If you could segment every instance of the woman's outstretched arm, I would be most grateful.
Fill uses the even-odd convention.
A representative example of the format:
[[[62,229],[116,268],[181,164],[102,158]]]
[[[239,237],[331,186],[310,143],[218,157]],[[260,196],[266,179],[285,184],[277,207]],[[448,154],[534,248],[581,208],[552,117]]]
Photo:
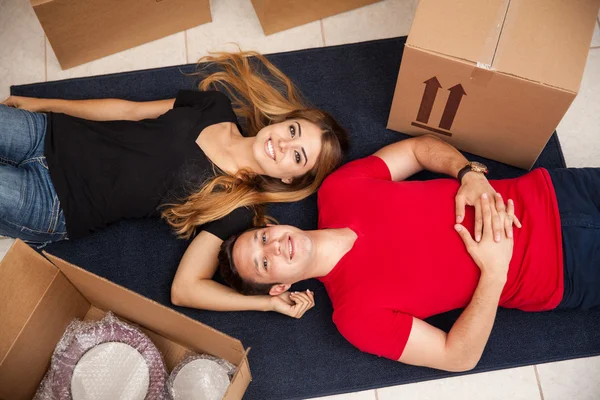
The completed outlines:
[[[101,99],[79,100],[47,99],[16,96],[11,96],[1,103],[12,107],[23,109],[34,112],[54,112],[67,114],[72,116],[89,120],[101,121],[122,120],[131,120],[135,121],[152,118],[156,118],[173,108],[175,99],[170,99],[142,102],[137,102],[119,99]]]

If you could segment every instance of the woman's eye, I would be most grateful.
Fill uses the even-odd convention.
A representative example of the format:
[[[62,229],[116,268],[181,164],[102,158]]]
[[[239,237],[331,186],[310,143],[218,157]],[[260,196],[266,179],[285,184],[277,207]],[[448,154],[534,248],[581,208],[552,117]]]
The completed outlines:
[[[265,244],[266,244],[266,235],[267,234],[263,233],[261,239],[262,239],[262,243]]]
[[[290,133],[292,138],[294,138],[296,133],[295,130],[295,126],[291,125],[290,126]]]
[[[267,268],[267,261],[266,257],[264,258],[263,259],[263,266],[266,270]]]
[[[301,158],[300,154],[296,151],[294,152],[295,154],[295,160],[297,164],[300,164],[301,160]]]

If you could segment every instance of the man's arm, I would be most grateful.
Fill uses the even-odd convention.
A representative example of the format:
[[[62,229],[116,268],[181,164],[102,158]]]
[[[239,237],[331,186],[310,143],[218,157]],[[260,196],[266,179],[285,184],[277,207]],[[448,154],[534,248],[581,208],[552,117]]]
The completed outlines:
[[[174,107],[175,99],[170,99],[142,102],[137,102],[118,99],[63,100],[59,99],[29,98],[31,97],[10,96],[2,104],[13,107],[23,109],[34,112],[54,112],[67,114],[72,116],[89,120],[101,121],[122,120],[138,120],[156,118]]]
[[[393,180],[398,181],[404,180],[412,175],[425,169],[432,172],[445,174],[455,178],[457,177],[459,171],[467,164],[468,160],[457,150],[453,146],[434,136],[430,135],[424,135],[419,137],[411,138],[400,141],[387,146],[377,151],[374,155],[380,157],[385,162],[389,169]],[[477,175],[466,173],[465,178],[469,175]]]
[[[456,178],[460,170],[469,162],[462,154],[451,145],[432,135],[425,135],[419,137],[406,139],[387,146],[378,151],[374,155],[382,159],[386,164],[394,181],[401,181],[424,169],[432,172],[445,174]],[[467,172],[462,179],[461,185],[455,198],[456,223],[463,223],[466,205],[475,206],[475,241],[481,240],[482,222],[480,196],[486,192],[491,198],[497,193],[483,174],[475,172]],[[504,227],[494,222],[493,227],[495,240],[499,241]],[[521,227],[520,221],[515,218],[514,223],[517,227]],[[509,235],[512,236],[512,224],[509,230]]]
[[[410,335],[403,353],[398,361],[408,364],[428,367],[455,372],[471,370],[476,366],[482,354],[490,334],[495,318],[499,300],[505,281],[497,277],[482,274],[471,301],[457,320],[448,334],[414,317]]]
[[[274,311],[299,319],[306,311],[314,306],[314,300],[312,292],[303,293],[287,293],[277,296],[245,296],[228,287],[217,282],[212,279],[218,267],[218,254],[223,240],[206,231],[201,231],[192,242],[186,251],[178,267],[171,289],[171,301],[175,305],[215,311]]]
[[[456,224],[456,229],[465,243],[467,250],[481,271],[479,282],[471,300],[448,334],[418,319],[413,319],[413,324],[407,344],[399,361],[410,364],[435,368],[451,371],[464,371],[474,368],[479,360],[489,337],[495,318],[500,297],[505,284],[513,248],[513,241],[506,233],[499,243],[495,242],[492,237],[491,222],[493,218],[498,218],[502,224],[514,215],[514,203],[509,199],[509,207],[505,209],[503,199],[498,195],[495,199],[495,207],[491,204],[486,195],[482,199],[484,222],[482,242],[476,243],[465,228]]]

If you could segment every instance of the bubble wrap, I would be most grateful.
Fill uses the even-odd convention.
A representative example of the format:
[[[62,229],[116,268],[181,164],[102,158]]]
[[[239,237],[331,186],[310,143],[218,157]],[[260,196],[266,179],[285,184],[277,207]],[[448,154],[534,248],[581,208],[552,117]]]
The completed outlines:
[[[52,356],[50,366],[34,398],[38,400],[68,400],[112,398],[126,400],[167,400],[166,386],[167,374],[161,354],[149,338],[137,328],[122,322],[109,311],[101,321],[87,321],[73,320],[58,343]]]
[[[172,372],[167,382],[167,388],[172,400],[221,400],[225,393],[236,369],[234,365],[225,360],[210,355],[190,353],[183,361],[178,364]]]

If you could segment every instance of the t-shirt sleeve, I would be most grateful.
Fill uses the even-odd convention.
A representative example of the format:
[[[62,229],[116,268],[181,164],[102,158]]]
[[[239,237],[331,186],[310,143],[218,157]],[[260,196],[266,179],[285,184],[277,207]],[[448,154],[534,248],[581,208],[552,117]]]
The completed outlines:
[[[226,122],[230,122],[235,123],[242,134],[244,134],[241,126],[239,125],[237,117],[232,107],[232,103],[229,97],[224,93],[217,91],[206,91],[182,90],[178,92],[174,105],[174,109],[178,108],[187,107],[207,114],[203,116],[205,122],[209,123]]]
[[[244,207],[242,207],[234,210],[234,211],[222,218],[208,223],[203,226],[202,230],[209,232],[218,237],[224,241],[230,237],[246,230],[252,227],[252,222],[254,214],[251,210]]]
[[[350,162],[344,165],[327,177],[323,183],[319,191],[319,196],[324,196],[328,192],[336,193],[347,189],[348,185],[352,185],[352,180],[359,179],[370,178],[391,181],[391,174],[388,167],[382,159],[376,156],[370,156]]]
[[[329,176],[326,180],[332,182],[340,180],[345,180],[355,178],[365,178],[365,177],[384,180],[391,180],[391,174],[388,167],[382,159],[376,156],[370,156],[353,161],[346,164],[341,167]]]
[[[208,91],[186,90],[180,90],[177,95],[174,105],[174,108],[183,107],[188,107],[205,108],[212,104],[217,100],[221,98],[228,99],[227,96],[220,92],[216,91]]]
[[[334,312],[334,321],[339,331],[347,340],[361,351],[398,361],[403,352],[408,340],[412,326],[413,317],[407,314],[388,309],[381,308],[376,310],[366,310],[362,311],[352,310],[348,310],[343,314]]]

